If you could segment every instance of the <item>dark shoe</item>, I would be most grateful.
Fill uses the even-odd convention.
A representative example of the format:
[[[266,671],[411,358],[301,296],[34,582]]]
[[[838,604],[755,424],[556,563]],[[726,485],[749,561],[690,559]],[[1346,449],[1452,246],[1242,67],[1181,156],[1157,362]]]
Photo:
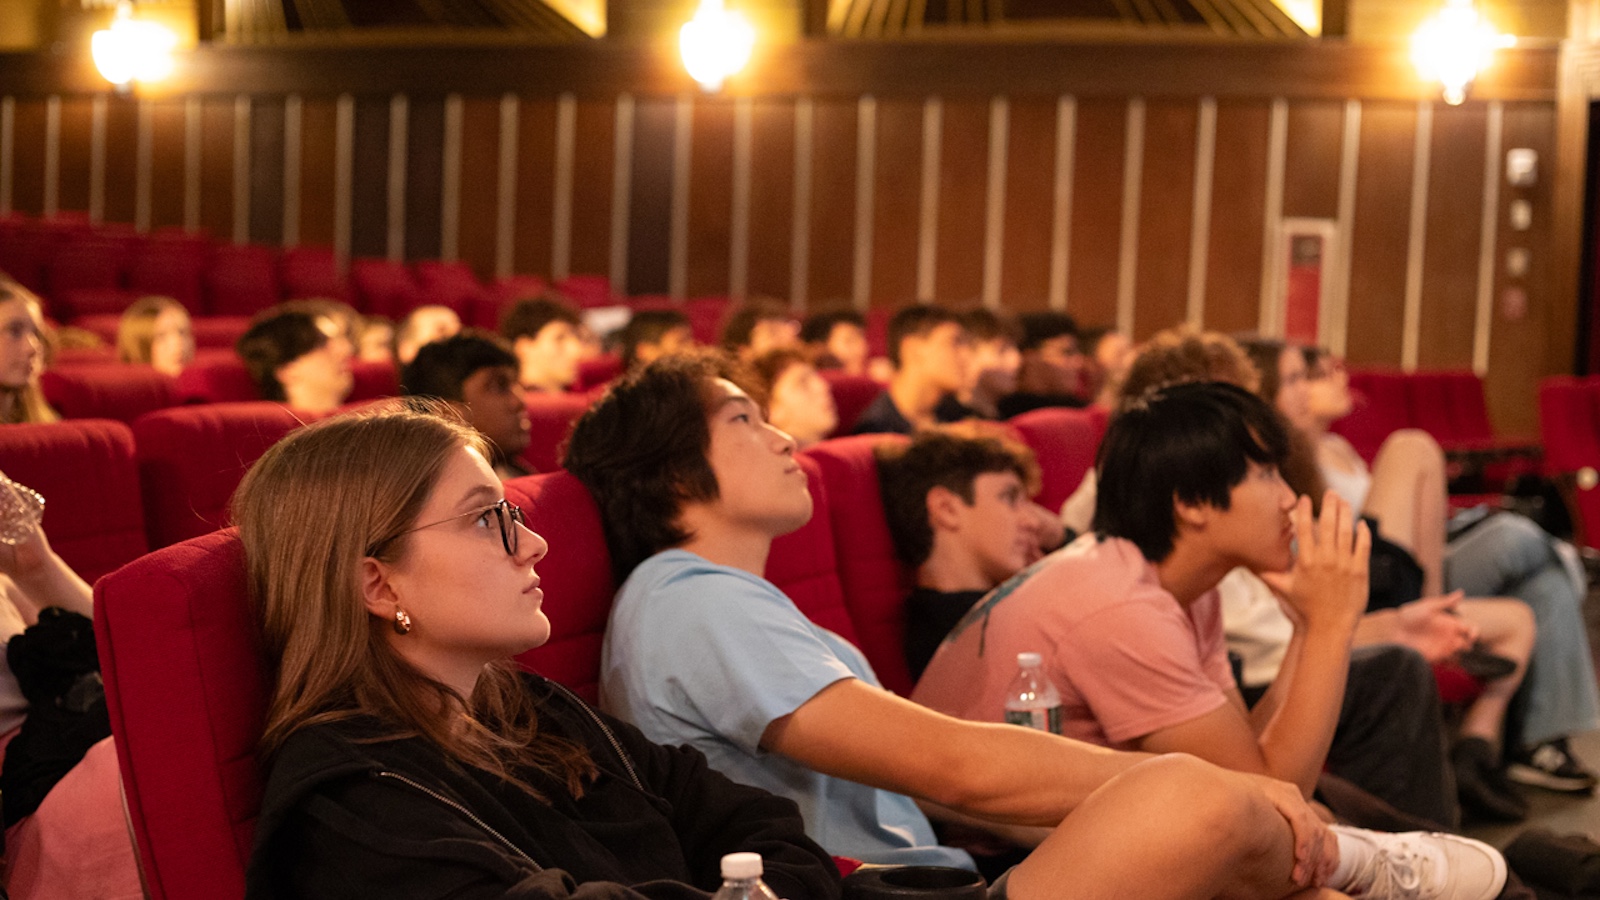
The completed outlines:
[[[1591,793],[1596,786],[1597,776],[1586,768],[1572,755],[1566,738],[1559,738],[1539,745],[1514,757],[1506,772],[1508,778],[1518,783],[1560,792],[1579,793]]]
[[[1483,819],[1502,822],[1520,822],[1526,818],[1528,811],[1527,803],[1496,765],[1493,748],[1483,738],[1464,738],[1458,742],[1452,752],[1451,758],[1456,778],[1458,794],[1465,814]]]

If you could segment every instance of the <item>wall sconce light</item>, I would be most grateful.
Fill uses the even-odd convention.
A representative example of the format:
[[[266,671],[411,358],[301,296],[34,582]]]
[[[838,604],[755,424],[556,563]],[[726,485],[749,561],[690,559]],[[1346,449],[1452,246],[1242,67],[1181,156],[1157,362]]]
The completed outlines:
[[[755,31],[742,14],[725,8],[722,0],[701,0],[696,15],[680,30],[680,50],[686,70],[708,92],[718,91],[727,77],[740,71],[748,61],[755,41]]]
[[[172,54],[178,39],[171,30],[158,23],[133,19],[132,3],[124,1],[117,5],[110,28],[94,32],[91,39],[91,54],[96,67],[105,80],[123,89],[131,81],[156,82],[170,75],[174,66]]]
[[[1472,81],[1492,63],[1496,49],[1514,46],[1515,36],[1501,34],[1479,14],[1472,0],[1446,0],[1445,6],[1418,29],[1412,40],[1412,56],[1421,78],[1441,83],[1444,101],[1452,106],[1461,104]]]

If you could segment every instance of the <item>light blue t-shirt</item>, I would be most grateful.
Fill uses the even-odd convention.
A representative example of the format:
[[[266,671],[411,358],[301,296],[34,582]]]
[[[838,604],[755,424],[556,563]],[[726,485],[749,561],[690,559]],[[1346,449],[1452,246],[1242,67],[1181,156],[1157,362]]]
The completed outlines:
[[[764,579],[681,550],[667,550],[639,565],[621,588],[611,613],[602,651],[601,702],[604,709],[634,724],[657,743],[691,745],[705,754],[713,767],[733,779],[793,799],[799,806],[810,836],[830,852],[874,863],[947,865],[973,868],[971,858],[961,850],[938,845],[929,822],[909,797],[820,774],[780,755],[763,752],[758,745],[769,723],[793,712],[827,686],[848,677],[879,685],[865,657],[846,640],[811,623],[781,591]]]

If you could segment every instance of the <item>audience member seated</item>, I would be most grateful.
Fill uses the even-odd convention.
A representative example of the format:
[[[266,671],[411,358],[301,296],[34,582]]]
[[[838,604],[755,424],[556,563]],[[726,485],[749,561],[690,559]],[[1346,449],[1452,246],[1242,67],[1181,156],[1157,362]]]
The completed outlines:
[[[122,315],[118,324],[117,343],[117,356],[120,362],[149,365],[157,371],[175,378],[194,360],[195,348],[190,317],[185,307],[169,297],[147,296],[134,301]]]
[[[999,401],[998,406],[1001,417],[1009,418],[1030,410],[1052,406],[1083,407],[1086,403],[1082,379],[1084,358],[1079,346],[1076,322],[1065,313],[1044,311],[1023,314],[1017,319],[1022,335],[1019,345],[1022,357],[1015,392]]]
[[[394,332],[394,359],[397,365],[404,366],[410,363],[415,357],[419,348],[428,343],[457,334],[462,328],[462,324],[456,312],[448,307],[436,305],[425,305],[414,309],[401,319]]]
[[[402,389],[408,395],[430,397],[449,402],[464,420],[487,440],[492,468],[503,480],[532,473],[519,460],[531,440],[530,421],[524,394],[517,380],[517,358],[491,333],[470,329],[463,333],[425,344],[400,374]]]
[[[1018,348],[1020,330],[1013,320],[992,310],[980,307],[961,313],[962,324],[971,340],[973,349],[967,382],[955,396],[964,412],[990,420],[1000,418],[998,400],[1016,391],[1021,358]]]
[[[731,310],[720,334],[720,344],[725,351],[746,362],[772,349],[797,345],[799,326],[787,306],[772,298],[754,298]]]
[[[684,313],[673,309],[636,310],[618,335],[618,348],[624,371],[633,371],[663,356],[692,349],[695,345],[691,322]]]
[[[837,414],[830,384],[818,372],[808,351],[795,347],[784,347],[771,350],[754,358],[750,365],[759,397],[764,398],[767,419],[775,427],[789,434],[800,448],[808,447],[829,436],[837,425]]]
[[[251,898],[334,897],[358,893],[398,898],[482,896],[689,897],[716,890],[721,855],[744,850],[762,854],[765,880],[785,897],[827,900],[839,897],[839,874],[828,854],[806,837],[793,804],[713,773],[697,751],[653,745],[630,726],[593,712],[565,687],[515,670],[511,657],[545,642],[550,635],[535,567],[549,548],[505,499],[479,434],[434,415],[392,410],[338,417],[300,430],[269,450],[241,484],[234,507],[273,685],[262,744],[269,768],[246,886]]]
[[[386,317],[378,315],[369,315],[362,318],[361,331],[356,346],[356,360],[365,363],[387,363],[391,365],[398,365],[394,354],[395,338],[395,330],[393,322]]]
[[[538,298],[519,300],[509,308],[501,319],[500,334],[508,342],[519,361],[519,380],[524,390],[540,392],[565,392],[577,379],[584,346],[579,333],[581,320],[577,311],[555,295],[546,295]]]
[[[616,384],[578,421],[565,463],[597,500],[615,574],[623,583],[608,623],[601,678],[602,703],[656,740],[700,748],[725,775],[782,793],[799,803],[810,834],[831,852],[875,862],[935,861],[970,866],[964,854],[936,845],[928,821],[909,796],[976,820],[1025,827],[1036,838],[1055,829],[1029,858],[1008,873],[1004,889],[1013,898],[1055,896],[1069,882],[1087,895],[1158,897],[1281,896],[1326,880],[1334,864],[1330,837],[1291,786],[1229,772],[1183,757],[1154,758],[1100,751],[1041,731],[952,720],[884,692],[859,650],[809,622],[786,596],[762,577],[773,538],[802,526],[813,511],[806,478],[789,437],[764,422],[755,401],[726,377],[732,367],[710,356],[678,356],[659,361]],[[1365,871],[1370,855],[1354,846],[1338,865]]]
[[[39,379],[45,365],[46,335],[40,300],[31,291],[0,273],[0,424],[37,423],[58,421],[59,417],[46,401],[40,386]]]
[[[815,354],[816,364],[819,369],[837,369],[848,375],[868,375],[869,344],[867,340],[865,316],[853,309],[840,308],[810,314],[804,319],[799,329],[799,340]]]
[[[967,384],[972,355],[971,342],[956,312],[932,305],[913,305],[900,310],[891,318],[888,328],[888,348],[894,373],[886,389],[856,420],[852,433],[893,433],[908,434],[944,421],[954,421],[965,417],[966,411],[948,401]]]
[[[1137,353],[1137,349],[1126,335],[1111,326],[1097,326],[1083,330],[1080,336],[1080,345],[1084,354],[1084,394],[1093,398],[1092,404],[1106,410],[1114,407],[1123,381]]]
[[[279,307],[261,314],[239,340],[236,350],[264,399],[285,403],[293,409],[316,413],[331,413],[342,404],[351,390],[353,349],[347,334],[333,318],[304,311]]]
[[[1120,411],[1102,443],[1096,531],[1026,570],[971,609],[934,656],[912,696],[936,710],[981,721],[1006,722],[1008,686],[1017,675],[1019,653],[1039,653],[1061,697],[1057,715],[1064,734],[1117,749],[1189,753],[1226,768],[1285,778],[1309,796],[1324,765],[1343,698],[1351,641],[1365,602],[1370,535],[1335,494],[1324,499],[1322,516],[1314,517],[1308,497],[1297,498],[1277,472],[1288,451],[1288,435],[1270,406],[1231,384],[1201,383],[1172,387]],[[1488,845],[1451,835],[1416,833],[1391,835],[1337,826],[1342,868],[1325,886],[1355,896],[1386,895],[1361,880],[1373,877],[1367,865],[1344,866],[1364,857],[1391,865],[1400,858],[1431,860],[1407,873],[1409,896],[1495,897],[1507,877],[1503,859]],[[1297,622],[1290,664],[1253,710],[1245,708],[1227,659],[1216,585],[1227,572],[1243,565],[1272,582]],[[1419,876],[1444,881],[1426,889],[1415,882]]]

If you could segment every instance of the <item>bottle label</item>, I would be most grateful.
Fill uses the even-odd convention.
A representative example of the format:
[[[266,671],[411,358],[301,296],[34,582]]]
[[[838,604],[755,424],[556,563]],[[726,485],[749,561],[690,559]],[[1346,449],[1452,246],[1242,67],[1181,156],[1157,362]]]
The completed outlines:
[[[1058,735],[1062,733],[1061,716],[1061,706],[1027,709],[1007,709],[1005,713],[1005,721],[1009,724],[1032,728]]]

